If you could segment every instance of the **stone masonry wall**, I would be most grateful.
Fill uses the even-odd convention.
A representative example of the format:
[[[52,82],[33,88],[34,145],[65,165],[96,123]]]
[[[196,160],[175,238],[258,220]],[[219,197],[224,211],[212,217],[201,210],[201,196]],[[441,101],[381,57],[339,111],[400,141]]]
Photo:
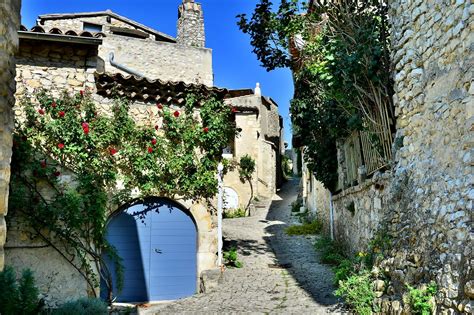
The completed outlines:
[[[302,180],[301,178],[302,190],[303,207],[309,211],[311,218],[316,218],[322,222],[322,233],[328,236],[330,235],[330,209],[331,193],[326,189],[322,183],[317,180],[313,174],[307,169],[307,165],[303,163]]]
[[[20,44],[21,49],[17,56],[17,104],[14,110],[16,116],[21,118],[23,112],[20,105],[21,98],[32,93],[38,88],[45,87],[56,96],[64,90],[77,94],[80,90],[89,89],[94,94],[95,89],[94,73],[98,65],[97,52],[95,47],[88,46],[48,43],[22,40]],[[53,249],[40,241],[32,239],[21,223],[21,216],[15,215],[15,209],[11,209],[7,222],[9,228],[5,248],[5,262],[19,270],[29,268],[33,270],[43,299],[49,306],[53,306],[60,302],[91,294],[87,289],[84,279]],[[177,200],[180,204],[191,212],[197,224],[198,236],[198,275],[205,270],[214,268],[216,264],[217,236],[215,220],[203,204]],[[157,124],[150,117],[156,117],[157,111],[156,103],[148,104],[138,102],[133,104],[130,109],[130,115],[140,124]],[[93,94],[93,98],[104,114],[110,113],[112,100]],[[68,176],[67,172],[62,172],[60,179],[64,176]]]
[[[184,0],[182,4],[179,7],[179,16],[177,24],[177,43],[181,45],[196,47],[200,48],[205,47],[205,41],[204,20],[202,8],[200,3],[194,3],[194,0]]]
[[[474,58],[474,7],[469,0],[448,1],[392,0],[389,14],[392,26],[393,61],[394,65],[396,122],[397,131],[395,143],[403,142],[403,146],[396,152],[394,178],[390,190],[391,197],[386,222],[390,222],[390,232],[394,238],[390,255],[383,265],[389,272],[395,294],[401,294],[405,283],[420,284],[434,279],[439,287],[436,299],[441,314],[469,313],[473,311],[474,286],[472,217],[474,194],[473,156]]]
[[[377,266],[387,274],[389,281],[383,296],[378,301],[383,314],[399,314],[409,312],[406,300],[406,284],[417,286],[435,281],[438,286],[436,314],[470,314],[474,309],[474,270],[472,219],[474,194],[473,156],[474,106],[474,23],[473,18],[474,8],[469,1],[455,1],[391,0],[389,16],[392,27],[392,46],[393,51],[396,128],[393,169],[382,176],[378,175],[362,184],[345,190],[333,198],[336,238],[346,243],[351,251],[364,251],[370,238],[380,229],[391,237],[391,249]]]
[[[103,44],[100,48],[99,55],[104,62],[105,70],[99,69],[99,71],[104,71],[115,73],[121,71],[111,65],[109,61],[109,53],[114,52],[116,62],[139,72],[151,79],[160,79],[166,81],[183,81],[187,83],[201,83],[209,86],[213,86],[212,55],[212,50],[205,48],[199,48],[184,46],[173,43],[146,40],[124,36],[108,34],[103,40]]]
[[[381,174],[377,172],[372,178],[357,186],[346,189],[333,197],[334,225],[334,235],[336,240],[341,242],[347,246],[347,249],[351,255],[367,251],[367,245],[379,228],[381,223],[388,208],[389,200],[389,193],[387,188],[392,177],[390,172]]]
[[[107,35],[103,39],[103,43],[100,47],[99,54],[100,58],[98,71],[128,74],[112,66],[109,61],[109,53],[114,52],[114,61],[138,72],[151,79],[160,79],[166,81],[183,81],[189,83],[201,83],[209,86],[213,86],[212,54],[212,50],[201,46],[185,45],[155,40],[154,34],[146,39],[137,38],[114,34],[110,33],[110,26],[117,26],[126,28],[135,29],[135,27],[121,21],[112,18],[109,24],[104,16],[99,17],[87,17],[68,19],[46,20],[42,26],[48,31],[55,26],[65,31],[71,29],[78,32],[82,30],[84,22],[99,24],[103,26],[103,32]]]
[[[69,45],[62,43],[53,43],[43,44],[37,41],[20,40],[20,50],[16,56],[16,79],[17,83],[16,102],[14,109],[15,117],[20,120],[23,113],[20,105],[22,98],[41,88],[45,88],[57,96],[64,90],[70,93],[76,93],[87,88],[93,90],[95,86],[93,73],[96,69],[97,61],[97,47],[82,45]],[[86,282],[78,272],[57,252],[42,241],[35,239],[31,239],[31,235],[22,222],[21,218],[14,209],[10,209],[10,215],[7,219],[8,231],[5,247],[5,263],[20,271],[25,268],[31,269],[34,273],[41,296],[49,306],[55,306],[58,301],[64,301],[88,295]],[[70,176],[63,172],[63,178]]]
[[[14,100],[13,96],[15,89],[15,67],[14,54],[18,47],[18,41],[17,30],[20,24],[20,12],[21,0],[7,0],[0,2],[0,270],[4,269],[4,252],[3,247],[6,237],[6,227],[5,218],[8,208],[8,198],[10,174],[10,165],[12,148],[13,115],[12,108],[14,104]]]

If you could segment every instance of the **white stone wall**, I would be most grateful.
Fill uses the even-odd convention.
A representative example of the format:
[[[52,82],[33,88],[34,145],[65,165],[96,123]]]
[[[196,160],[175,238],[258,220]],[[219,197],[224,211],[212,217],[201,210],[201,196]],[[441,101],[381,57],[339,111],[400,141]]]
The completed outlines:
[[[8,198],[10,175],[10,165],[12,149],[13,114],[12,109],[14,102],[13,94],[15,90],[15,69],[14,54],[18,47],[18,38],[16,30],[20,27],[20,0],[7,0],[0,3],[0,270],[4,269],[4,252],[3,247],[6,237],[6,227],[5,218],[8,208]]]

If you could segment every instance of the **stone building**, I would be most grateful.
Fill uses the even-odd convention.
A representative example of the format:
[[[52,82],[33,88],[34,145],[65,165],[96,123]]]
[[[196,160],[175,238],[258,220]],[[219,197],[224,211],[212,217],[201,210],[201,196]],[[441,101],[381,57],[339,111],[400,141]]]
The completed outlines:
[[[6,223],[5,218],[8,208],[8,198],[10,175],[10,165],[12,149],[13,112],[15,84],[15,68],[14,55],[18,47],[18,37],[16,31],[20,24],[20,0],[9,0],[0,2],[0,272],[4,267],[4,251],[3,247],[6,239]]]
[[[85,89],[92,91],[94,100],[104,112],[109,111],[112,104],[111,88],[133,101],[130,113],[138,122],[149,123],[150,113],[157,113],[157,102],[179,110],[188,90],[199,91],[203,93],[214,93],[236,108],[235,121],[240,133],[230,145],[224,157],[237,160],[247,153],[255,159],[257,166],[253,177],[256,196],[271,197],[281,181],[280,164],[282,122],[275,102],[251,89],[233,90],[213,87],[212,50],[205,47],[203,13],[200,4],[186,0],[179,6],[178,37],[174,38],[109,11],[102,12],[42,15],[38,19],[38,24],[29,30],[24,27],[18,32],[20,47],[16,59],[17,100],[41,87],[57,94],[64,90],[76,93]],[[87,294],[88,288],[83,278],[55,251],[41,243],[30,241],[16,217],[7,222],[9,226],[6,248],[6,263],[19,269],[29,267],[34,271],[40,288],[48,303],[52,304]],[[185,214],[191,239],[188,245],[193,248],[186,259],[190,260],[196,271],[186,281],[192,284],[186,289],[190,296],[197,291],[201,272],[216,267],[217,235],[215,218],[205,205],[184,200],[166,201],[173,207]],[[224,184],[236,208],[247,204],[249,196],[249,185],[240,181],[236,170],[225,175]],[[142,301],[177,298],[158,294],[136,297]],[[21,107],[17,106],[15,113],[19,118],[22,114]]]
[[[378,230],[392,235],[392,248],[378,266],[385,270],[390,280],[388,290],[379,302],[383,314],[399,314],[408,309],[402,298],[406,291],[406,284],[419,285],[434,280],[439,287],[435,298],[437,306],[436,314],[472,314],[474,293],[472,213],[474,197],[473,176],[474,87],[473,74],[474,64],[473,7],[470,1],[438,2],[391,0],[389,16],[392,26],[391,35],[393,54],[394,99],[396,122],[396,132],[393,143],[391,165],[384,171],[376,171],[368,179],[358,178],[355,185],[340,186],[340,190],[328,201],[328,191],[320,185],[309,171],[303,173],[305,204],[319,216],[326,220],[333,215],[334,237],[345,244],[352,252],[365,251],[370,240]],[[342,178],[349,158],[340,145],[338,152],[339,171]]]

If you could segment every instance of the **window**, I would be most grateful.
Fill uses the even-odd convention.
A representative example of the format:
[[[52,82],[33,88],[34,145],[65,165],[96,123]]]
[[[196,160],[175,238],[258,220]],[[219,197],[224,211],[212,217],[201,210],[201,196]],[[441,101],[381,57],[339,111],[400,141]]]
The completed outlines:
[[[84,22],[83,25],[83,29],[84,31],[95,32],[102,32],[102,25],[90,23]]]

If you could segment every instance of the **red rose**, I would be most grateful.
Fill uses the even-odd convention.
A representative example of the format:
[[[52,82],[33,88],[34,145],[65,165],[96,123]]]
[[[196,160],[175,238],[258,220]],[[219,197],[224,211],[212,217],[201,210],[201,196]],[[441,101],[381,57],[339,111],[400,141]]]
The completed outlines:
[[[41,168],[46,168],[47,164],[45,160],[43,160],[40,162]]]
[[[116,154],[118,151],[118,150],[114,148],[110,148],[109,151],[112,156]]]
[[[65,112],[63,111],[59,111],[58,115],[60,116],[58,117],[62,117],[61,118],[65,116]]]
[[[82,125],[83,130],[86,135],[89,133],[89,124],[85,122],[83,122]]]
[[[158,130],[159,128],[159,126],[157,125],[155,125],[155,130]]]
[[[232,113],[236,113],[237,112],[237,108],[234,106],[232,106],[231,111]]]
[[[38,112],[40,115],[44,115],[45,113],[44,109],[39,109]]]
[[[206,133],[210,130],[208,129],[210,128],[206,127],[204,128],[203,129],[204,133]]]
[[[57,105],[56,102],[53,101],[51,105],[53,108],[56,108]]]
[[[148,153],[152,153],[153,152],[153,148],[152,147],[148,147]]]
[[[177,117],[176,118],[180,116],[180,112],[179,111],[175,111],[173,115],[175,116],[173,117]]]
[[[161,103],[157,103],[157,108],[161,110],[162,108],[163,110],[163,105]]]
[[[62,143],[60,143],[56,146],[60,149],[62,149],[66,146]]]
[[[52,174],[56,177],[59,177],[61,173],[58,171],[56,171]]]
[[[151,141],[152,145],[156,145],[157,141],[156,139],[152,139]]]
[[[82,98],[84,95],[84,91],[82,90],[80,90],[80,94]]]

